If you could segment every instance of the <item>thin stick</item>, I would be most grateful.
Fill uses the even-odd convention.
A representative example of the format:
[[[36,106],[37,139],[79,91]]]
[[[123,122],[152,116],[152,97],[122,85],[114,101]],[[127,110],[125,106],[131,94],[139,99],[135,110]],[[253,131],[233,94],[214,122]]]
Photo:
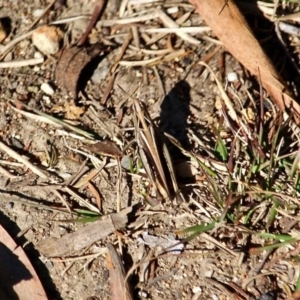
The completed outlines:
[[[44,179],[47,179],[48,177],[36,167],[27,160],[20,155],[18,153],[11,149],[7,146],[4,143],[0,142],[0,149],[7,153],[10,156],[19,162],[23,163],[28,168],[37,175]]]
[[[85,44],[89,34],[94,26],[101,15],[105,6],[105,0],[100,0],[96,2],[94,11],[91,19],[90,22],[87,27],[86,30],[77,44],[77,46],[81,46]]]
[[[72,212],[68,204],[61,194],[55,189],[53,191],[54,193],[61,201],[66,207],[70,214],[72,214]]]
[[[101,26],[103,26],[107,27],[116,25],[121,24],[125,24],[143,22],[147,21],[158,17],[158,14],[154,11],[151,12],[153,13],[149,13],[141,16],[133,17],[125,19],[120,19],[102,20],[97,23]]]
[[[6,201],[10,201],[14,202],[23,203],[23,204],[38,208],[39,209],[44,209],[61,213],[65,213],[69,214],[69,212],[65,210],[59,209],[42,204],[37,201],[29,200],[18,197],[14,196],[16,195],[10,195],[12,194],[8,192],[0,189],[0,195],[4,196],[3,197],[2,199],[5,199]],[[73,212],[72,215],[74,214]]]
[[[119,64],[121,66],[133,67],[136,66],[154,66],[157,62],[161,62],[168,61],[172,60],[185,54],[186,53],[184,49],[180,49],[180,50],[173,52],[164,56],[161,56],[145,60],[135,61],[120,61]]]
[[[117,74],[117,72],[116,72],[111,75],[110,76],[107,83],[105,90],[101,98],[100,104],[104,105],[109,97],[109,96],[114,84],[115,78]]]
[[[153,37],[149,40],[145,43],[148,43],[145,45],[150,45],[155,43],[159,40],[163,38],[163,37],[167,35],[164,33],[158,33],[160,34],[153,35]],[[176,22],[178,25],[179,26],[183,24],[184,22],[188,20],[191,14],[191,12],[188,12],[177,19]]]
[[[80,196],[70,188],[68,187],[66,187],[62,190],[68,193],[76,199],[80,205],[82,205],[86,207],[92,211],[98,213],[100,212],[99,209],[94,206]]]
[[[200,33],[207,32],[211,31],[210,27],[206,26],[201,26],[203,27],[188,27],[170,28],[155,28],[141,29],[141,32],[154,33],[186,33],[195,34]]]
[[[0,173],[1,173],[11,179],[17,178],[18,176],[12,174],[1,166],[0,167]]]
[[[115,61],[116,61],[114,64],[111,68],[110,72],[111,74],[108,80],[108,83],[105,90],[100,102],[102,105],[105,104],[111,91],[113,87],[114,81],[116,76],[116,72],[115,71],[118,66],[118,63],[122,58],[132,38],[132,34],[130,33],[129,33],[126,38],[123,44],[120,49],[119,53],[116,58]]]
[[[135,46],[139,49],[140,49],[140,41],[138,31],[136,26],[131,26],[131,30]],[[128,4],[127,7],[130,14],[134,13],[133,12],[133,10],[130,4]]]
[[[90,19],[91,17],[91,15],[89,14],[84,14],[82,15],[75,16],[73,17],[65,18],[51,22],[50,25],[59,25],[68,23],[83,19]]]
[[[25,31],[26,32],[27,32],[33,28],[48,12],[54,4],[55,4],[56,0],[53,0],[45,9],[43,13],[38,17],[37,18]]]
[[[4,160],[0,160],[0,164],[5,165],[18,167],[22,167],[23,165],[21,163],[11,162]]]
[[[56,127],[62,127],[62,126],[58,124],[53,121],[48,119],[48,118],[34,114],[24,111],[13,106],[12,104],[8,102],[9,107],[13,110],[22,115],[35,121],[44,123],[55,126]]]
[[[118,63],[122,58],[124,54],[132,39],[132,35],[130,32],[126,37],[123,44],[120,49],[118,54],[115,60],[115,62],[113,66],[112,66],[110,71],[112,75],[115,71],[118,65]]]
[[[157,13],[159,17],[165,26],[171,28],[173,27],[178,28],[179,26],[177,23],[161,10],[159,9],[157,9]],[[175,34],[181,38],[182,39],[192,44],[199,45],[200,43],[201,42],[192,37],[186,33],[176,32]]]
[[[119,17],[123,18],[122,17],[124,16],[125,12],[128,2],[128,0],[122,0],[122,2],[119,9]]]
[[[40,64],[44,62],[44,58],[42,57],[38,58],[36,58],[25,60],[19,60],[4,62],[0,62],[0,68],[16,68],[23,67],[31,65],[35,65]]]
[[[31,31],[20,36],[13,40],[5,46],[2,49],[1,47],[0,53],[1,55],[0,60],[1,60],[6,56],[6,52],[8,51],[15,45],[21,41],[31,36],[34,31],[35,30]]]

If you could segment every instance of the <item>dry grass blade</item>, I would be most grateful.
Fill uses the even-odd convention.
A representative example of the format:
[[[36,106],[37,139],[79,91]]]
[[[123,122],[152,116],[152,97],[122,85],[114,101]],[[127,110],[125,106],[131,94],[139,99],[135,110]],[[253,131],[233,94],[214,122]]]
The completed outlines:
[[[106,161],[101,167],[91,170],[88,175],[82,178],[75,184],[74,185],[75,188],[79,188],[78,189],[86,186],[90,180],[91,180],[104,168]]]
[[[1,47],[0,54],[1,54],[0,59],[1,60],[6,56],[7,52],[17,44],[23,40],[30,37],[34,31],[35,30],[28,32],[20,36],[13,40],[2,48]]]
[[[100,213],[99,209],[97,208],[81,197],[70,188],[69,187],[65,187],[63,190],[68,193],[77,200],[79,204],[86,207],[91,211],[96,213]]]
[[[17,160],[17,161],[22,163],[27,167],[34,173],[44,179],[46,179],[49,177],[46,175],[35,166],[31,163],[16,152],[8,147],[4,143],[0,142],[0,149],[7,153],[8,155]]]
[[[222,85],[218,79],[216,75],[208,65],[204,62],[200,62],[198,63],[204,66],[210,71],[214,78],[216,82],[220,92],[222,98],[229,112],[230,117],[235,121],[237,121],[237,115],[232,102],[226,93]]]
[[[147,46],[151,45],[155,43],[159,40],[163,38],[163,37],[167,35],[164,33],[159,33],[155,35],[153,35],[153,37],[148,41],[147,42]],[[176,22],[179,26],[183,24],[185,22],[190,18],[191,12],[187,12],[176,20]]]
[[[158,9],[156,12],[159,17],[165,26],[171,28],[178,28],[179,26],[176,22],[171,19],[164,11]],[[176,31],[175,34],[181,38],[182,39],[192,44],[198,45],[201,43],[198,40],[186,33],[184,33]]]
[[[64,121],[47,114],[42,112],[27,105],[21,102],[17,101],[15,101],[15,104],[12,100],[10,104],[12,105],[17,104],[21,106],[21,107],[25,107],[27,109],[32,111],[42,117],[48,119],[51,124],[54,123],[63,127],[84,137],[89,139],[94,140],[94,136],[93,134],[79,128],[68,123]]]
[[[185,33],[196,34],[211,31],[210,27],[204,26],[202,27],[192,27],[166,28],[151,28],[142,30],[142,32],[153,33]]]

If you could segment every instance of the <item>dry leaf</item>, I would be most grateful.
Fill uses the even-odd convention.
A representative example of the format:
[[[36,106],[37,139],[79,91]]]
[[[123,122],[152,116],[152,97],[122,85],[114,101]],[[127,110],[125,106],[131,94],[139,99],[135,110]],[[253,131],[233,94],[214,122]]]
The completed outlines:
[[[113,142],[109,141],[105,141],[101,142],[98,142],[92,145],[86,146],[84,146],[84,148],[94,153],[98,154],[115,158],[120,158],[123,154],[119,147]]]
[[[75,106],[77,105],[73,102],[69,103],[65,102],[63,106],[61,105],[55,105],[51,108],[50,112],[55,113],[63,113],[65,114],[64,117],[69,120],[77,120],[85,111],[85,107],[81,106],[83,107]]]
[[[100,44],[96,44],[89,47],[74,47],[67,49],[63,49],[58,63],[56,69],[55,73],[55,77],[57,81],[59,86],[68,90],[72,95],[75,99],[77,96],[78,88],[78,84],[79,78],[83,70],[87,65],[90,62],[100,54],[107,47]]]
[[[210,26],[214,33],[219,39],[230,53],[254,75],[261,80],[262,84],[279,108],[282,110],[288,109],[300,115],[300,107],[290,95],[287,90],[282,79],[278,73],[254,36],[245,19],[233,1],[215,0],[206,1],[200,0],[189,0],[196,8],[199,13],[204,18],[206,23]]]
[[[85,111],[85,107],[79,107],[77,106],[73,103],[69,104],[71,105],[66,105],[66,111],[65,118],[71,120],[75,120],[79,119],[79,118]]]

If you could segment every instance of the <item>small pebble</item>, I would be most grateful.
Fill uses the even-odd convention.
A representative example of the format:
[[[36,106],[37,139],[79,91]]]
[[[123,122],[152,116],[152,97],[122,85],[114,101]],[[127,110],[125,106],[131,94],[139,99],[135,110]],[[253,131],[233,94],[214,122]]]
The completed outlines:
[[[43,83],[41,86],[41,90],[46,94],[51,96],[52,95],[54,94],[54,89],[47,83]]]
[[[42,97],[43,101],[47,104],[45,105],[50,105],[51,104],[51,100],[49,96],[44,96]]]
[[[63,32],[57,27],[53,26],[43,26],[34,31],[32,35],[32,42],[35,47],[41,52],[45,55],[50,55],[54,54],[58,52],[60,48],[60,44],[62,40],[63,36]]]
[[[8,209],[9,210],[13,208],[14,207],[14,203],[13,202],[10,202],[6,203],[6,207],[5,205],[6,209]]]
[[[43,9],[37,9],[33,11],[33,17],[38,18],[42,16],[45,10]]]
[[[227,74],[227,78],[228,82],[234,82],[238,80],[238,76],[237,73],[233,72],[231,72]]]
[[[35,51],[34,56],[34,58],[42,58],[43,56],[41,52],[37,51]]]
[[[45,262],[45,266],[46,266],[48,270],[52,269],[54,265],[53,264],[51,261],[47,261]]]
[[[276,295],[275,292],[272,291],[261,295],[258,299],[259,300],[274,300],[276,299]]]
[[[109,74],[109,71],[111,66],[111,62],[106,58],[104,58],[99,64],[97,68],[94,72],[91,78],[91,81],[92,79],[93,83],[98,84],[103,80],[107,78]]]
[[[192,292],[195,294],[201,292],[202,292],[202,291],[201,287],[197,286],[195,286],[194,288],[193,286]]]
[[[34,72],[39,72],[40,71],[40,67],[38,66],[34,66],[33,69]]]
[[[13,147],[17,148],[18,149],[23,149],[24,147],[23,143],[18,139],[20,138],[16,136],[12,136],[10,140],[11,143]]]
[[[125,170],[130,171],[131,171],[132,167],[132,159],[128,156],[126,155],[122,157],[121,161],[121,165]]]
[[[149,297],[148,296],[148,294],[144,291],[139,291],[138,293],[140,297],[145,298]]]

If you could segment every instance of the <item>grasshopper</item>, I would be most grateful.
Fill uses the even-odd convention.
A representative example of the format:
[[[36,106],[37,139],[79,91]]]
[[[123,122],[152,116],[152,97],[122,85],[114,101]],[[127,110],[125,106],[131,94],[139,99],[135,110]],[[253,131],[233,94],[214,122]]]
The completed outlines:
[[[132,107],[133,111],[133,119],[138,147],[140,156],[141,159],[146,172],[152,184],[156,188],[157,198],[164,199],[172,199],[176,197],[178,203],[179,199],[178,195],[180,195],[173,164],[164,137],[158,128],[154,123],[151,118],[144,103],[134,98]]]

